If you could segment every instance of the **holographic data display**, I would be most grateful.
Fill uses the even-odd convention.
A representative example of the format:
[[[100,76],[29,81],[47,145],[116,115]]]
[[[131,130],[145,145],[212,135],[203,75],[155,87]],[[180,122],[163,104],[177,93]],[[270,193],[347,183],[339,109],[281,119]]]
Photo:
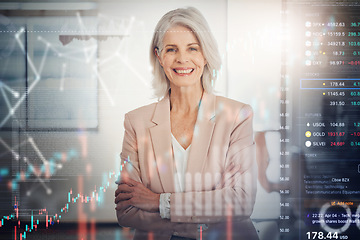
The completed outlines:
[[[283,81],[282,121],[284,128],[282,143],[285,148],[283,163],[291,163],[288,172],[284,171],[283,181],[292,187],[283,190],[281,206],[282,210],[281,220],[283,225],[280,229],[283,239],[359,239],[360,233],[360,189],[359,185],[360,175],[360,56],[360,4],[355,2],[293,2],[289,1],[284,4],[284,28],[287,35],[284,46]]]

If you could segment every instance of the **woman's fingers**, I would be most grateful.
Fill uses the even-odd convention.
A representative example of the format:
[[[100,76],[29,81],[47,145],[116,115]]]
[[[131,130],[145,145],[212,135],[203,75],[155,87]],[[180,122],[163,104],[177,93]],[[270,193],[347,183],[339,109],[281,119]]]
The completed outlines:
[[[139,186],[134,187],[134,192],[132,192],[133,197],[129,200],[131,205],[146,211],[153,212],[158,212],[159,210],[159,202],[160,194],[155,193],[148,189],[144,186],[141,184],[137,185]]]
[[[130,200],[125,200],[127,201],[121,201],[117,203],[115,209],[118,210],[129,207],[130,205],[131,207]]]
[[[159,202],[160,194],[154,193],[149,189],[145,187],[142,183],[136,181],[129,178],[123,178],[117,188],[115,192],[115,202],[117,210],[125,208],[129,206],[133,206],[150,212],[155,212],[159,211]]]
[[[120,193],[116,196],[115,200],[115,204],[117,204],[121,201],[123,201],[128,200],[132,198],[132,193]]]
[[[118,187],[115,192],[115,197],[117,197],[119,193],[123,193],[121,192],[128,193],[133,192],[133,188],[126,184],[119,184]]]

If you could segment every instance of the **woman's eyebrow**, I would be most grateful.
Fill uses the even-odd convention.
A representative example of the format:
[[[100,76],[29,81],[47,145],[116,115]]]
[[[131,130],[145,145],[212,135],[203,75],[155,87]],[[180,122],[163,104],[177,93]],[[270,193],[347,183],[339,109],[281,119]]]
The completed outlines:
[[[165,45],[165,47],[177,47],[177,45],[175,44],[169,44]],[[200,46],[200,44],[198,43],[190,43],[188,44],[187,45],[187,46],[196,45]]]
[[[164,46],[166,47],[164,48],[169,47],[177,47],[177,45],[173,44],[168,44]]]

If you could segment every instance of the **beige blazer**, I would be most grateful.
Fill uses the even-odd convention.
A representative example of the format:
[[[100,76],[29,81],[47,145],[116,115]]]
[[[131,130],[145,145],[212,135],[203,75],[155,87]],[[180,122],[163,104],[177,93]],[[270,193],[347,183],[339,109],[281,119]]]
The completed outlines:
[[[170,107],[169,95],[160,101],[134,110],[126,114],[124,122],[125,131],[121,157],[124,167],[121,173],[122,176],[128,175],[133,179],[141,182],[152,191],[158,193],[172,193],[170,201],[171,211],[171,219],[162,219],[159,213],[150,213],[134,207],[118,210],[117,217],[120,225],[137,229],[135,235],[135,239],[148,239],[149,234],[156,239],[170,239],[172,235],[176,235],[194,238],[199,238],[199,223],[206,224],[202,233],[202,239],[216,238],[230,234],[235,239],[257,239],[257,235],[249,217],[252,212],[255,200],[257,172],[255,157],[255,146],[253,140],[252,118],[253,114],[250,106],[233,100],[204,92],[201,102],[192,140],[185,180],[185,191],[181,193],[174,193],[174,164],[171,140]]]

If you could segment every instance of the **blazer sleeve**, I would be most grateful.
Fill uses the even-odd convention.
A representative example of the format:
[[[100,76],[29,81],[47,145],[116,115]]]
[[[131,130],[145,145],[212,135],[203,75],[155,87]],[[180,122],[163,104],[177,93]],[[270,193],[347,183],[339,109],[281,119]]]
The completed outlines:
[[[237,113],[234,121],[226,156],[224,169],[215,186],[209,191],[198,191],[179,193],[173,193],[170,198],[171,220],[173,222],[206,223],[210,223],[226,221],[228,216],[231,216],[233,220],[243,220],[249,217],[253,210],[256,195],[257,173],[257,167],[255,159],[255,145],[253,139],[253,129],[252,125],[253,113],[252,108],[248,105],[244,105]],[[206,185],[206,179],[201,181]]]
[[[143,231],[161,232],[161,234],[178,235],[185,237],[196,238],[197,236],[197,224],[189,223],[173,223],[168,219],[162,219],[159,213],[148,212],[132,206],[121,209],[116,212],[119,225],[126,227],[131,227]],[[124,123],[125,131],[121,156],[123,167],[120,174],[120,178],[126,176],[138,182],[142,182],[140,172],[139,161],[138,156],[136,134],[128,115],[126,113]]]

